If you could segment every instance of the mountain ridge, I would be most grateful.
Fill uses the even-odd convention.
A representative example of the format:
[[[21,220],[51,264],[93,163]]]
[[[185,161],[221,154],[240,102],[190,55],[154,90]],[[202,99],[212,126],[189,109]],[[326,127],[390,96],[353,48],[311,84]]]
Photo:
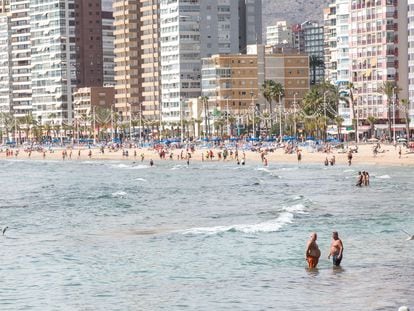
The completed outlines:
[[[265,28],[271,25],[278,21],[286,20],[292,24],[302,23],[308,20],[323,22],[323,10],[328,0],[262,0],[262,4],[263,32],[265,37]]]

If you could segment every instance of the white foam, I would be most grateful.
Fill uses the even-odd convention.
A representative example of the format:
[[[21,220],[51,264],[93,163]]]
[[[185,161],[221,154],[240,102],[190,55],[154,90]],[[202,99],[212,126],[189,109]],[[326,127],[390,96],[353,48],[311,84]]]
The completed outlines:
[[[352,169],[348,169],[343,171],[345,173],[355,172],[356,171]]]
[[[225,226],[205,227],[193,228],[186,230],[182,231],[183,234],[204,234],[209,235],[231,231],[241,232],[246,233],[260,233],[277,232],[285,225],[293,222],[294,214],[287,212],[282,212],[277,218],[264,222],[256,224],[244,224]]]
[[[135,170],[142,169],[146,169],[150,167],[147,165],[141,165],[143,164],[137,165],[129,165],[123,164],[119,164],[117,165],[112,165],[113,168],[126,169]]]
[[[297,205],[289,206],[284,208],[284,211],[292,213],[303,214],[305,214],[305,206],[302,204],[295,204]]]
[[[135,181],[138,181],[147,182],[147,180],[143,178],[136,178]]]
[[[379,179],[388,179],[392,178],[388,175],[382,175],[377,177]]]
[[[271,171],[267,168],[259,167],[261,168],[257,168],[254,170],[261,171],[262,171],[270,173]]]
[[[127,195],[127,193],[123,191],[118,191],[114,193],[112,193],[113,198],[114,197],[123,197]]]

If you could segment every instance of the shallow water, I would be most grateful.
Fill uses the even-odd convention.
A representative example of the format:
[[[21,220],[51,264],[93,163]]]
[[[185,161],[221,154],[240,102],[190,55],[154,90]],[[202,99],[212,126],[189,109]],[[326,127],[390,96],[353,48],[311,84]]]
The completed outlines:
[[[156,167],[129,162],[0,161],[1,200],[0,205],[1,226],[10,226],[5,237],[0,237],[2,253],[0,272],[0,310],[316,310],[395,310],[402,304],[413,306],[414,241],[405,241],[406,236],[400,230],[414,231],[413,201],[414,167],[324,167],[317,165],[271,165],[267,169],[257,165],[238,166],[231,163],[191,163],[190,167],[172,162],[156,162]],[[322,254],[318,271],[307,271],[304,259],[304,247],[310,231],[317,231]],[[338,230],[345,246],[344,258],[341,269],[333,269],[327,258],[331,231]],[[370,170],[371,187],[360,188],[354,187],[357,172],[363,169]]]

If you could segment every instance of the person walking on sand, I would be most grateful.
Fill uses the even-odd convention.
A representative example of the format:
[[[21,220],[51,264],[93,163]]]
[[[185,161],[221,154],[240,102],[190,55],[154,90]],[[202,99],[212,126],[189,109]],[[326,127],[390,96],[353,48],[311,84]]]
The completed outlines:
[[[333,265],[336,266],[340,266],[341,261],[343,257],[343,251],[344,249],[343,244],[341,240],[337,231],[332,232],[332,240],[330,250],[328,257],[329,260],[332,255]]]
[[[298,150],[297,155],[297,159],[298,163],[300,163],[302,158],[302,155],[300,150]]]
[[[305,258],[308,263],[308,267],[312,269],[312,268],[316,268],[321,254],[320,250],[317,243],[316,244],[317,237],[317,233],[313,232],[310,237],[310,238],[307,243],[305,253]]]

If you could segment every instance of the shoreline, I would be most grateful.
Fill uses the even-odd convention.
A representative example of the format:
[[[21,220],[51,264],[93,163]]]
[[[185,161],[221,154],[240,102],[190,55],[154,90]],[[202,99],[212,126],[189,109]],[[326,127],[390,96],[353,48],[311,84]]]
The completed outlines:
[[[167,152],[165,159],[160,159],[158,152],[156,150],[148,148],[126,148],[113,151],[105,150],[104,154],[101,153],[99,148],[86,148],[72,149],[56,148],[52,149],[53,153],[46,151],[45,157],[41,151],[32,151],[31,154],[20,147],[18,156],[6,156],[6,151],[0,152],[0,160],[31,160],[35,161],[52,160],[63,162],[70,161],[131,161],[148,164],[151,158],[155,164],[160,161],[164,162],[187,163],[186,154],[186,149],[173,149],[168,151],[173,153],[173,159],[170,159],[170,153]],[[367,166],[381,165],[386,166],[400,166],[407,167],[414,166],[414,153],[407,152],[408,149],[403,148],[400,159],[398,153],[399,147],[396,148],[392,145],[384,145],[383,152],[374,157],[372,150],[373,145],[358,145],[358,153],[353,153],[352,165]],[[321,164],[323,167],[326,157],[329,161],[334,155],[335,159],[335,165],[348,165],[347,153],[340,153],[334,149],[331,153],[317,152],[310,152],[305,148],[301,149],[302,156],[299,164]],[[267,152],[265,156],[269,165],[277,163],[282,164],[298,164],[296,153],[287,154],[281,147],[271,152]],[[203,162],[202,152],[204,155],[204,162],[209,163],[229,163],[233,162],[237,165],[235,157],[228,157],[227,160],[219,159],[218,153],[223,151],[220,149],[211,149],[215,155],[213,160],[206,158],[206,153],[208,149],[202,149],[198,148],[191,155],[190,162]],[[265,166],[261,159],[261,154],[256,151],[245,150],[245,151],[239,149],[239,158],[241,162],[244,152],[246,164],[250,162]],[[63,160],[62,151],[67,149],[67,156]],[[129,157],[123,156],[123,150],[128,150]],[[144,161],[141,162],[141,154],[144,154]],[[89,151],[92,151],[92,157],[88,156]],[[183,151],[184,158],[181,160],[181,152]],[[80,149],[80,157],[77,156]],[[136,157],[133,155],[136,151]],[[15,151],[18,149],[10,149]]]

